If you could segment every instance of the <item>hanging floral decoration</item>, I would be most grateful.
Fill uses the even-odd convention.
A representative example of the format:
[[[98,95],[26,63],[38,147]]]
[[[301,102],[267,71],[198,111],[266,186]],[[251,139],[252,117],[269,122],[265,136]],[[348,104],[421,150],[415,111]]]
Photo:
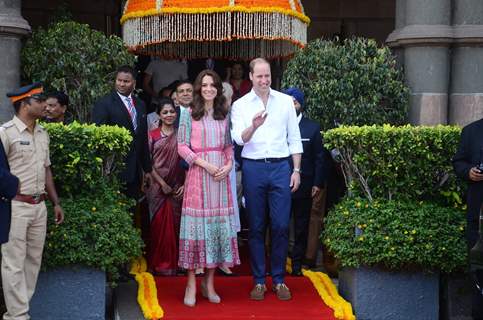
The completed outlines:
[[[123,31],[123,38],[125,43],[132,52],[139,54],[157,55],[166,58],[206,58],[249,59],[259,56],[268,58],[285,57],[292,55],[297,48],[304,47],[307,41],[307,26],[310,20],[305,14],[300,0],[140,0],[127,0],[121,20]]]
[[[309,279],[312,283],[314,287],[326,305],[334,311],[334,318],[342,320],[357,320],[353,312],[351,304],[339,295],[337,289],[332,281],[328,275],[324,273],[320,272],[316,272],[304,269],[302,271],[303,275]],[[286,264],[286,271],[291,274],[292,268],[291,260],[292,259],[288,258]]]
[[[147,268],[147,264],[145,259],[143,257],[139,257],[131,263],[130,274],[134,275],[136,280],[138,284],[138,295],[137,299],[143,313],[145,319],[152,320],[156,320],[160,319],[164,317],[164,312],[159,303],[157,297],[157,291],[156,284],[152,275],[148,272],[146,272]]]

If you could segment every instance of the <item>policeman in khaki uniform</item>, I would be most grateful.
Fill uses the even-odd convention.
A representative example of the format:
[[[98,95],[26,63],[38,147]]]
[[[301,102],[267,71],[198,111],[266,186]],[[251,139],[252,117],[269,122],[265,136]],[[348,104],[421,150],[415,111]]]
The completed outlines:
[[[44,200],[48,198],[53,202],[56,222],[60,224],[63,220],[63,212],[57,196],[50,167],[49,146],[49,136],[44,128],[37,124],[37,120],[45,116],[45,106],[41,84],[37,83],[7,94],[14,105],[15,115],[13,119],[0,127],[0,136],[10,167],[11,173],[18,177],[20,186],[17,193],[12,202],[12,212],[10,232],[8,242],[1,246],[2,258],[1,271],[4,295],[7,311],[3,316],[3,320],[23,320],[30,319],[29,313],[29,302],[34,292],[41,263],[43,248],[46,234],[47,212]]]

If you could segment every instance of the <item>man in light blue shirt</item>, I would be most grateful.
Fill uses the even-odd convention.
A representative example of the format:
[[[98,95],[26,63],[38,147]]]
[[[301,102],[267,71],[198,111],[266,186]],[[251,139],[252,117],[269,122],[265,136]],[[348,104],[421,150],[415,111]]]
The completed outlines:
[[[231,119],[232,123],[232,136],[236,143],[243,146],[242,156],[243,160],[242,172],[243,176],[243,187],[249,221],[249,235],[250,259],[255,285],[250,294],[252,300],[263,300],[266,289],[265,282],[265,248],[264,243],[267,218],[266,213],[267,204],[269,208],[271,235],[271,270],[273,289],[280,300],[291,300],[291,292],[284,282],[288,243],[288,229],[290,216],[291,198],[291,192],[295,192],[300,184],[300,171],[301,155],[303,151],[295,108],[291,97],[270,88],[271,82],[271,74],[270,65],[265,59],[257,58],[250,62],[250,79],[253,85],[252,91],[236,101],[232,107]],[[291,156],[294,166],[292,171],[289,160]]]

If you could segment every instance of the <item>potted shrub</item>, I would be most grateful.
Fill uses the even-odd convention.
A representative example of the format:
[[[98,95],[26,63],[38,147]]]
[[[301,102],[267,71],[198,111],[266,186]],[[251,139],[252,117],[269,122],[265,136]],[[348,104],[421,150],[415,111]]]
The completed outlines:
[[[121,38],[115,35],[107,36],[102,32],[92,29],[88,25],[72,21],[61,21],[52,24],[46,29],[40,28],[34,31],[22,49],[21,55],[23,76],[28,81],[41,81],[44,85],[46,90],[57,90],[65,92],[70,98],[69,110],[76,120],[83,122],[90,121],[90,110],[95,101],[112,90],[113,86],[114,71],[121,65],[134,65],[135,57],[127,51]]]
[[[404,84],[402,71],[396,67],[396,61],[388,47],[380,47],[373,39],[357,38],[352,38],[341,41],[333,41],[318,39],[312,41],[304,48],[298,51],[288,63],[282,79],[282,87],[287,88],[293,86],[303,89],[306,99],[306,111],[311,118],[319,122],[323,130],[328,130],[335,127],[339,124],[344,125],[390,124],[399,125],[407,123],[407,116],[409,101],[409,88]]]
[[[452,172],[450,159],[457,145],[460,129],[446,126],[430,127],[394,127],[386,125],[382,126],[342,127],[328,131],[325,136],[327,146],[339,149],[341,162],[348,189],[348,196],[330,212],[325,222],[324,242],[340,261],[343,267],[339,275],[339,288],[342,295],[352,303],[358,319],[439,319],[439,274],[462,270],[466,264],[466,246],[464,236],[465,217],[460,196],[461,188]]]
[[[65,222],[59,226],[54,223],[53,216],[49,216],[46,241],[44,248],[42,268],[36,290],[31,303],[31,314],[34,319],[105,319],[106,281],[112,283],[118,278],[118,268],[129,262],[132,258],[140,255],[143,244],[139,232],[134,227],[129,210],[134,204],[120,193],[116,177],[119,167],[115,165],[125,155],[131,139],[127,130],[115,127],[74,124],[67,126],[60,124],[51,124],[45,125],[51,137],[51,156],[52,168],[61,197],[61,201],[65,214]]]

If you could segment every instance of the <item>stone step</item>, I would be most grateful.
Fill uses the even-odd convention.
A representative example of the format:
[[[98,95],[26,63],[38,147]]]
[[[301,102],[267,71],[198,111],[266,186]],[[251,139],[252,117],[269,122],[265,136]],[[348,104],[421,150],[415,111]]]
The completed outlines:
[[[137,294],[138,286],[135,280],[130,280],[127,282],[119,283],[117,287],[114,290],[114,320],[144,320],[142,312],[137,301]]]

